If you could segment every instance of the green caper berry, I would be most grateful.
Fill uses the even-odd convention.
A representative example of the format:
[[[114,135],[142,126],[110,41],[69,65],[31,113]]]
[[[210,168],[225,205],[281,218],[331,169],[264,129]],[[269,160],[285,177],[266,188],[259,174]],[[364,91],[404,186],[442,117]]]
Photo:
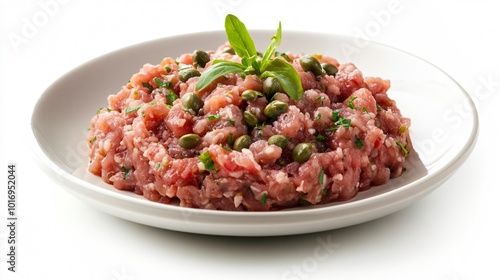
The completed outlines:
[[[251,127],[255,127],[259,122],[258,118],[251,112],[249,111],[245,111],[243,114],[243,118],[246,124]]]
[[[184,94],[181,100],[183,106],[185,110],[189,112],[190,114],[195,115],[198,113],[203,106],[203,102],[197,94],[193,92],[189,93]]]
[[[178,76],[179,80],[183,82],[187,82],[190,78],[194,77],[199,76],[201,75],[199,71],[195,69],[191,68],[187,68],[180,71],[179,70]]]
[[[315,57],[308,55],[304,55],[306,56],[301,57],[299,61],[301,66],[305,72],[310,71],[316,76],[321,76],[324,74],[320,62]]]
[[[267,99],[270,100],[273,96],[275,93],[280,92],[282,91],[282,87],[280,83],[276,78],[272,77],[268,77],[263,83],[263,92]]]
[[[243,148],[249,148],[251,144],[251,137],[248,135],[242,135],[235,140],[233,145],[233,149],[237,151],[242,151]]]
[[[275,100],[271,102],[264,108],[264,115],[269,118],[273,118],[277,117],[286,111],[288,107],[288,104],[285,102],[277,100]]]
[[[289,138],[283,135],[282,135],[279,134],[271,136],[268,140],[268,145],[275,145],[283,149],[284,149],[287,147],[289,140]]]
[[[241,96],[243,100],[248,101],[255,101],[258,97],[260,93],[254,90],[245,90],[242,94]]]
[[[184,148],[189,149],[193,148],[200,142],[201,138],[199,135],[195,134],[186,134],[179,138],[178,142],[179,146],[183,147]]]
[[[326,74],[329,75],[335,76],[338,71],[338,68],[334,65],[330,63],[322,63],[321,65]]]
[[[310,143],[300,143],[296,145],[292,151],[292,157],[293,161],[300,163],[306,162],[309,159],[313,152],[312,144]]]
[[[196,67],[201,67],[201,68],[205,67],[208,62],[210,61],[210,57],[209,54],[204,51],[200,50],[196,50],[195,52],[194,50],[192,57],[193,61],[193,65]]]

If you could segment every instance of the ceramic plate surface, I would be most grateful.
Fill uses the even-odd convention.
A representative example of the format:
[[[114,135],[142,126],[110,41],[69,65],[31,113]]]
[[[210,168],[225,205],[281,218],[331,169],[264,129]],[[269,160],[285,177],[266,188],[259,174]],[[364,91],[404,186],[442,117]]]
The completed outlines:
[[[337,58],[341,63],[352,62],[362,71],[364,76],[377,76],[391,80],[391,88],[387,94],[398,103],[403,115],[412,119],[411,135],[415,151],[408,159],[405,173],[400,177],[361,193],[351,201],[270,212],[237,212],[191,209],[151,202],[142,197],[128,192],[118,191],[87,171],[88,151],[85,136],[92,117],[98,108],[107,106],[107,96],[118,92],[123,84],[146,63],[158,64],[164,57],[175,57],[198,49],[213,50],[227,40],[223,30],[164,38],[135,45],[101,56],[71,71],[53,83],[41,96],[35,106],[31,121],[31,144],[46,169],[59,179],[62,187],[83,200],[103,211],[121,218],[147,225],[172,230],[206,234],[240,236],[266,236],[300,234],[334,229],[364,222],[384,216],[404,208],[440,186],[466,159],[474,147],[478,130],[478,119],[476,110],[469,96],[453,79],[433,65],[408,53],[381,44],[364,42],[362,46],[354,38],[335,35],[299,32],[283,32],[283,39],[278,51],[290,51],[296,53],[320,53]],[[265,50],[274,31],[250,31],[258,50]],[[459,112],[455,111],[458,105],[463,109]]]

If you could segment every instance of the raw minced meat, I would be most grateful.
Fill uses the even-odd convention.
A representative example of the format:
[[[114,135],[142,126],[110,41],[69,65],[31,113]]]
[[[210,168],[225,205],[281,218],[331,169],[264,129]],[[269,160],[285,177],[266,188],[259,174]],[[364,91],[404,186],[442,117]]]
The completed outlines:
[[[410,120],[402,116],[394,101],[387,95],[391,81],[376,77],[364,77],[360,69],[350,62],[341,64],[332,57],[315,55],[319,62],[332,64],[338,69],[338,73],[316,76],[310,71],[304,71],[299,61],[303,54],[286,54],[299,76],[304,90],[303,97],[296,102],[283,92],[278,92],[271,97],[259,94],[255,100],[246,100],[241,96],[247,89],[262,93],[264,80],[254,75],[229,74],[218,78],[203,90],[196,91],[195,87],[199,77],[195,75],[186,79],[178,74],[187,69],[196,69],[201,73],[211,65],[214,59],[240,61],[239,57],[226,50],[231,46],[227,43],[208,53],[210,60],[203,68],[194,64],[193,55],[188,53],[176,58],[166,58],[158,65],[145,64],[119,92],[108,97],[108,106],[99,110],[92,120],[87,139],[90,149],[89,171],[120,190],[131,191],[153,201],[195,208],[246,211],[276,210],[308,204],[321,204],[352,199],[358,192],[386,182],[391,178],[400,176],[404,170],[405,159],[412,150],[409,134]],[[272,100],[287,104],[286,110],[275,117],[266,117],[265,110]],[[188,111],[182,97],[190,94],[196,95],[201,103],[198,112]],[[236,143],[241,136],[251,141],[240,147]],[[275,144],[268,139],[275,135],[280,135],[282,142]],[[301,144],[308,150],[298,152],[295,148]]]

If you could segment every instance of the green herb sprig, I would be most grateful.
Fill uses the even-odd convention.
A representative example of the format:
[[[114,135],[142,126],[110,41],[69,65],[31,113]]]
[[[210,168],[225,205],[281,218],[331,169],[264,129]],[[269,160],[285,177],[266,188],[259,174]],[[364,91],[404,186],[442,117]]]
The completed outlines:
[[[277,57],[271,58],[276,52],[277,47],[281,44],[282,36],[281,21],[275,35],[271,37],[271,42],[263,56],[259,56],[256,50],[255,44],[246,27],[236,16],[230,14],[225,17],[225,30],[230,44],[233,48],[237,55],[241,57],[241,63],[223,60],[214,60],[211,66],[204,71],[197,82],[196,89],[198,91],[204,89],[216,79],[224,75],[242,73],[245,75],[254,74],[261,78],[273,77],[277,79],[286,93],[294,100],[300,100],[303,95],[303,90],[299,74],[291,64]]]

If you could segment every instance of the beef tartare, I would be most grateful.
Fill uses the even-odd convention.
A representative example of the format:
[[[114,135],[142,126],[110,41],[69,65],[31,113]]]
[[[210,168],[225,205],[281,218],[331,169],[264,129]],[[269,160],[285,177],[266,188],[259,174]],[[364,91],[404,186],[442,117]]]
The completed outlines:
[[[108,106],[100,109],[92,119],[87,139],[90,150],[89,171],[120,190],[131,191],[152,201],[196,208],[243,211],[267,211],[313,204],[321,204],[352,199],[359,192],[386,182],[391,178],[400,176],[404,170],[405,160],[412,149],[409,133],[410,119],[403,117],[394,100],[387,95],[391,81],[376,77],[365,77],[355,64],[349,62],[341,63],[334,58],[323,54],[300,54],[275,51],[281,40],[281,24],[268,50],[263,55],[250,48],[243,49],[236,45],[234,34],[245,39],[246,27],[237,31],[237,18],[227,16],[226,25],[229,41],[213,50],[196,50],[176,58],[166,57],[157,65],[145,64],[119,92],[108,97]]]

